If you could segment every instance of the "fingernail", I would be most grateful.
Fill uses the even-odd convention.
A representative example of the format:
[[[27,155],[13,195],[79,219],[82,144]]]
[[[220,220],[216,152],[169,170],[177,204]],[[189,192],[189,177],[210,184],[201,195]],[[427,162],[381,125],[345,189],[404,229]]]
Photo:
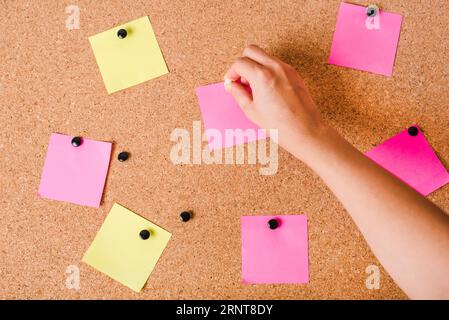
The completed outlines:
[[[232,82],[233,81],[227,78],[225,78],[224,81],[224,85],[225,87],[231,84]]]

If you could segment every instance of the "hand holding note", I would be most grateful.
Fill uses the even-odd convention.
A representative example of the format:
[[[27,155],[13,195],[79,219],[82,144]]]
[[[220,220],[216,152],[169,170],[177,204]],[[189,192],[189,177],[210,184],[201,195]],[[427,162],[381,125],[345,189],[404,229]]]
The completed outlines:
[[[232,147],[234,144],[245,143],[266,138],[265,134],[257,125],[247,118],[234,99],[230,94],[226,92],[223,83],[218,83],[196,88],[196,92],[200,107],[201,113],[206,131],[205,131],[208,141],[210,150]],[[226,130],[237,130],[235,129],[245,130],[250,129],[259,134],[252,136],[245,135],[243,142],[226,139]],[[216,139],[216,135],[213,134],[214,129],[220,132],[221,139]]]
[[[241,58],[237,59],[225,75],[225,79],[231,80],[226,84],[226,90],[233,96],[248,118],[265,129],[278,129],[278,143],[288,151],[292,152],[301,140],[302,152],[295,155],[301,158],[307,150],[307,145],[318,135],[323,126],[322,120],[315,104],[310,95],[305,83],[293,67],[269,55],[260,48],[254,45],[246,47]]]

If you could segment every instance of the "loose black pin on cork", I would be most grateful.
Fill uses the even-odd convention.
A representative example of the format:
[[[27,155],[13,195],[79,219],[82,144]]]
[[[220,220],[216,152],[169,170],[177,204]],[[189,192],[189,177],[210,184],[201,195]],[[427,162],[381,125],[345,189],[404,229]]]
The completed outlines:
[[[180,217],[179,215],[181,221],[184,222],[186,222],[190,220],[192,215],[191,212],[187,211],[183,211],[182,213],[181,211]]]
[[[366,15],[371,18],[376,16],[379,12],[379,7],[377,5],[371,4],[366,9]]]
[[[71,140],[71,143],[73,147],[77,147],[82,146],[80,145],[84,142],[83,141],[82,137],[77,136],[75,137]]]
[[[268,225],[270,229],[274,230],[278,228],[279,227],[279,223],[278,219],[271,219],[268,221]]]
[[[128,34],[126,29],[120,29],[117,31],[117,35],[119,39],[123,39],[126,38],[127,34]]]
[[[141,230],[139,234],[139,235],[142,240],[146,240],[149,239],[151,234],[149,230],[143,229],[145,230]]]
[[[117,158],[120,162],[124,162],[125,161],[129,158],[130,154],[128,152],[124,151],[119,153]]]
[[[417,136],[419,132],[419,130],[416,126],[412,126],[407,129],[409,130],[407,130],[409,135],[412,136]]]

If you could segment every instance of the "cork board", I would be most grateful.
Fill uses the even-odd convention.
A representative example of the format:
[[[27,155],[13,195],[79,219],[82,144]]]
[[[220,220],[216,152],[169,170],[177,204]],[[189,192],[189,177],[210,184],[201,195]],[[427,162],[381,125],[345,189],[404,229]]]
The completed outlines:
[[[304,77],[324,117],[358,148],[365,151],[414,123],[419,124],[446,167],[449,163],[449,108],[449,72],[447,64],[447,16],[440,6],[416,0],[376,1],[380,7],[404,16],[394,73],[391,78],[339,67],[327,64],[339,1],[317,0],[178,1],[151,0],[147,1],[77,1],[80,11],[80,29],[68,30],[65,26],[67,1],[2,1],[1,28],[11,31],[1,34],[0,114],[1,196],[0,248],[1,252],[0,281],[1,298],[72,299],[104,298],[121,299],[213,298],[256,299],[317,299],[321,298],[400,299],[407,298],[382,269],[380,290],[367,290],[365,268],[372,264],[380,266],[347,213],[315,174],[284,151],[280,149],[278,174],[271,176],[260,176],[255,165],[173,165],[168,157],[173,144],[168,137],[174,128],[192,129],[192,122],[201,118],[194,91],[196,86],[218,81],[247,43],[256,43],[293,65]],[[240,215],[308,214],[310,281],[309,285],[241,285]],[[143,291],[138,294],[82,263],[81,259],[115,201],[170,231],[173,236]],[[84,136],[93,139],[114,142],[109,172],[100,210],[36,197],[49,137],[52,132]],[[91,35],[145,15],[149,16],[170,72],[162,77],[111,95],[107,94],[87,38]],[[66,268],[72,264],[80,268],[80,290],[66,288]],[[449,211],[449,190],[447,186],[430,195],[429,199]],[[195,217],[187,223],[180,223],[178,216],[182,210],[194,210]],[[115,159],[122,149],[133,154],[127,162],[121,163]]]

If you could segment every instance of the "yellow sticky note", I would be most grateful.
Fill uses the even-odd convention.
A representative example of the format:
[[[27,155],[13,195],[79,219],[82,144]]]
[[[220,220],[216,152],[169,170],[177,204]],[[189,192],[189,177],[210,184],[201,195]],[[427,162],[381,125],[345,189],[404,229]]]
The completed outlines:
[[[168,70],[148,17],[148,15],[90,37],[89,40],[106,87],[109,94],[141,83],[146,81],[168,73]],[[120,39],[117,35],[117,31],[124,28],[127,32],[126,38]]]
[[[142,289],[169,240],[171,236],[170,233],[124,207],[118,204],[114,204],[91,245],[81,260],[99,271],[104,273],[119,282],[138,292]],[[150,233],[150,237],[144,241],[140,236],[141,230],[148,230]]]

